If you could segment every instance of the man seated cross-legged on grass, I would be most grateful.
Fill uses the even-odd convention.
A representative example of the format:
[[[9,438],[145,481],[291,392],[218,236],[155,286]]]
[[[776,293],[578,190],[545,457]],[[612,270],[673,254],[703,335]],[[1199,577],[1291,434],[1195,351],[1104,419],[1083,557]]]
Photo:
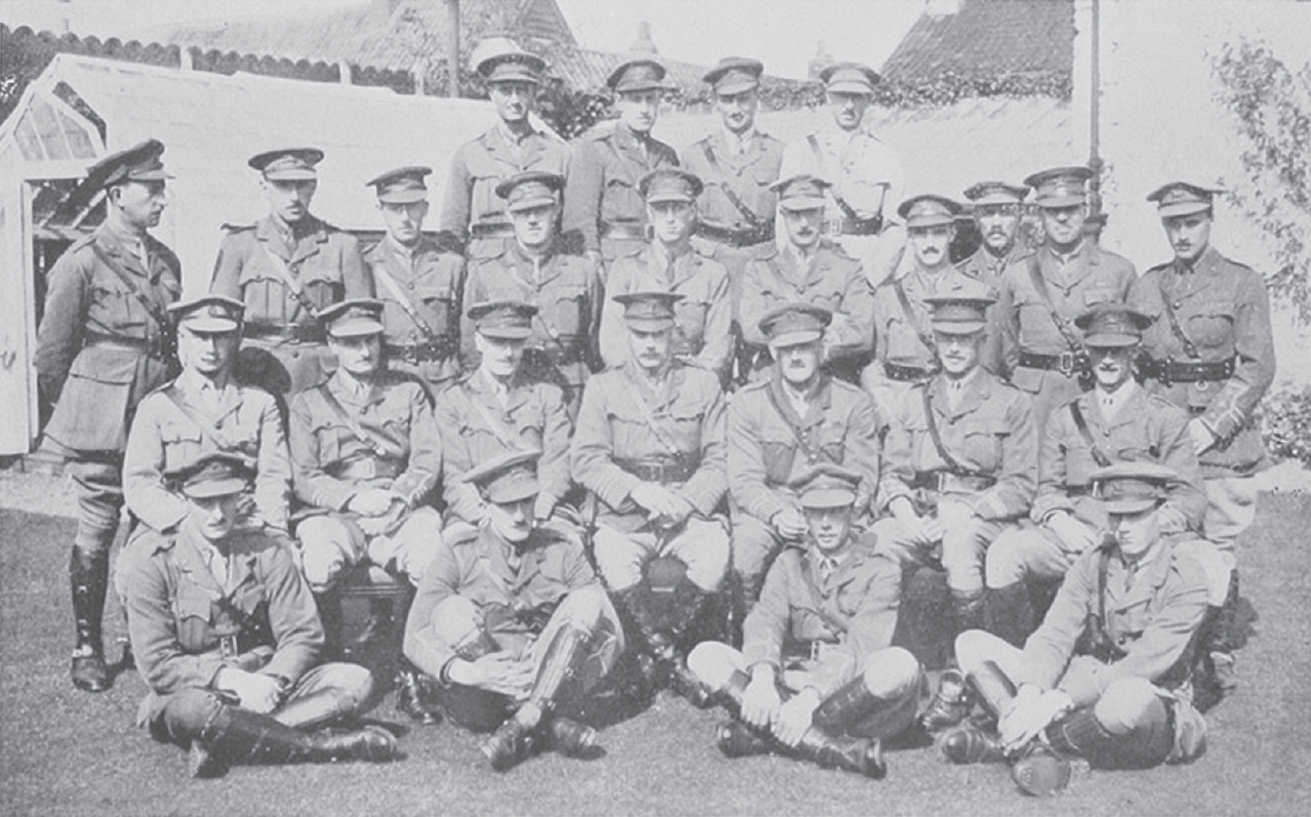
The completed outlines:
[[[165,474],[186,502],[187,514],[174,533],[145,530],[123,556],[122,585],[137,668],[151,690],[139,709],[139,721],[157,739],[190,747],[189,770],[193,776],[215,776],[232,763],[325,762],[348,759],[387,761],[396,755],[393,735],[377,727],[329,732],[316,730],[354,718],[370,705],[374,679],[366,668],[346,663],[318,663],[325,639],[311,592],[293,560],[290,541],[270,528],[236,527],[243,496],[254,476],[239,456],[212,452]]]

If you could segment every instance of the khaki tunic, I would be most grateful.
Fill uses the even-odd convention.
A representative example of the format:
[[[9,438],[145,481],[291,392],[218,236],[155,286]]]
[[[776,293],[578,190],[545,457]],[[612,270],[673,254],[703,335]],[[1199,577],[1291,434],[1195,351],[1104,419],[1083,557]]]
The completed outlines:
[[[165,485],[164,474],[203,455],[219,451],[238,454],[257,468],[253,494],[256,516],[252,521],[287,530],[288,504],[291,488],[291,468],[284,426],[274,397],[260,389],[231,382],[218,394],[199,375],[189,371],[146,397],[138,408],[125,451],[123,473],[125,501],[132,513],[148,527],[161,532],[172,529],[187,515],[187,501]]]
[[[758,224],[772,224],[778,195],[768,188],[779,178],[784,145],[781,141],[763,132],[755,131],[742,152],[736,152],[727,145],[722,129],[717,129],[687,147],[682,154],[683,166],[702,180],[704,188],[697,201],[699,222],[712,227],[740,232],[755,229]],[[754,217],[753,224],[725,192],[729,189]]]
[[[1149,389],[1198,418],[1216,435],[1219,443],[1199,456],[1203,472],[1207,478],[1247,475],[1255,471],[1264,461],[1265,449],[1255,411],[1272,382],[1276,368],[1267,289],[1261,276],[1249,267],[1227,259],[1212,247],[1207,248],[1190,271],[1174,263],[1153,267],[1134,283],[1129,296],[1130,305],[1156,319],[1144,336],[1144,348],[1154,360],[1192,361],[1171,328],[1162,303],[1168,297],[1182,331],[1195,345],[1201,362],[1215,362],[1235,358],[1234,375],[1225,381],[1165,384],[1155,379],[1148,381]]]
[[[601,311],[598,347],[602,359],[609,368],[620,365],[629,359],[629,342],[621,304],[614,299],[616,295],[655,290],[669,291],[683,295],[683,299],[675,304],[674,353],[681,360],[726,378],[732,350],[731,338],[732,308],[729,277],[723,264],[693,248],[678,256],[667,269],[653,247],[649,245],[636,253],[617,259],[611,267],[605,290],[605,303]]]
[[[565,406],[562,391],[556,386],[519,377],[508,387],[505,405],[501,403],[486,376],[478,370],[441,393],[433,411],[442,437],[444,462],[443,495],[449,514],[469,522],[480,520],[483,502],[474,486],[460,481],[460,476],[475,466],[517,450],[537,449],[542,452],[537,465],[540,493],[557,504],[570,489],[568,450],[573,428]]]
[[[209,689],[220,669],[226,666],[258,666],[261,673],[283,677],[293,684],[319,662],[325,637],[311,592],[294,563],[289,539],[262,529],[240,529],[228,535],[231,551],[228,586],[221,588],[201,552],[209,546],[185,524],[178,533],[145,532],[123,553],[119,568],[130,637],[138,671],[151,690],[139,711],[138,722],[143,725],[158,716],[170,695],[189,689]],[[259,625],[245,629],[223,600]]]
[[[294,483],[296,498],[312,508],[343,512],[351,498],[363,488],[382,488],[394,491],[412,510],[422,503],[442,472],[442,445],[426,394],[418,383],[384,372],[361,402],[344,390],[338,373],[317,387],[302,392],[293,399],[290,409],[290,449],[295,475]],[[321,390],[327,388],[352,421],[373,440],[364,441],[330,405]]]
[[[1097,448],[1113,463],[1145,461],[1165,465],[1180,475],[1181,481],[1168,485],[1166,500],[1158,512],[1165,532],[1178,532],[1188,529],[1200,530],[1207,500],[1185,414],[1161,398],[1134,386],[1134,393],[1109,422],[1103,416],[1096,389],[1075,399]],[[1078,429],[1067,404],[1053,412],[1044,431],[1038,461],[1038,487],[1031,518],[1040,524],[1057,511],[1066,511],[1096,530],[1110,530],[1103,502],[1089,495],[1090,475],[1099,467],[1084,436]]]
[[[711,516],[725,492],[724,441],[724,401],[717,377],[706,371],[673,361],[660,394],[652,393],[631,362],[592,377],[585,390],[571,449],[571,472],[574,480],[595,494],[600,503],[596,522],[624,533],[645,527],[648,517],[629,497],[631,490],[644,480],[624,469],[624,463],[660,464],[685,463],[693,470],[685,480],[666,482],[664,486],[692,505],[702,516]]]
[[[1041,626],[1027,639],[1019,665],[1023,670],[1016,684],[1032,683],[1046,689],[1059,688],[1068,693],[1078,707],[1094,703],[1115,680],[1140,677],[1162,687],[1172,687],[1186,679],[1185,652],[1207,609],[1206,577],[1202,566],[1166,540],[1149,563],[1141,568],[1130,586],[1126,587],[1126,568],[1114,554],[1107,563],[1104,629],[1113,643],[1127,654],[1108,663],[1087,655],[1076,655],[1078,641],[1090,616],[1100,610],[1098,571],[1101,551],[1095,548],[1081,555],[1068,572]]]
[[[54,412],[44,430],[45,436],[70,452],[121,452],[125,445],[137,403],[171,376],[169,363],[159,355],[160,328],[120,277],[96,255],[96,247],[114,261],[160,313],[181,294],[180,264],[173,252],[150,236],[144,236],[145,261],[108,225],[102,225],[90,236],[74,242],[50,269],[44,312],[38,332],[34,362],[43,396],[55,403]]]
[[[453,236],[462,246],[467,243],[470,258],[480,258],[496,249],[499,240],[470,240],[471,231],[477,228],[498,229],[507,232],[512,229],[505,210],[505,201],[494,190],[500,182],[521,172],[540,171],[566,176],[569,171],[571,148],[552,134],[535,129],[520,138],[513,137],[502,123],[460,146],[453,156],[443,193],[442,209],[438,221],[438,230]]]
[[[1085,239],[1069,258],[1061,258],[1047,245],[1012,262],[1002,274],[998,302],[993,308],[994,331],[999,336],[1003,370],[1008,373],[1011,384],[1034,397],[1034,413],[1040,428],[1054,408],[1075,397],[1081,392],[1077,375],[1067,376],[1056,370],[1045,370],[1019,366],[1020,351],[1045,355],[1070,354],[1071,347],[1053,319],[1051,310],[1032,283],[1030,266],[1037,264],[1055,310],[1080,349],[1082,333],[1073,325],[1073,320],[1097,304],[1123,302],[1136,275],[1133,264]]]
[[[575,408],[591,369],[590,362],[594,356],[593,339],[598,326],[601,306],[600,283],[585,258],[554,251],[541,260],[526,256],[517,242],[509,241],[498,254],[470,264],[464,290],[461,328],[462,346],[467,370],[476,368],[479,360],[474,341],[475,325],[467,316],[469,307],[482,301],[507,299],[531,303],[538,307],[525,353],[525,370],[534,378],[554,383],[564,390],[569,403]]]
[[[647,226],[646,205],[638,189],[638,181],[648,173],[662,167],[679,166],[679,160],[673,148],[653,138],[641,137],[621,123],[598,128],[579,142],[566,184],[564,200],[563,227],[565,231],[578,230],[583,237],[585,252],[599,252],[606,263],[645,244],[644,232]],[[607,238],[603,225],[616,225],[633,234]]]
[[[815,684],[821,698],[827,697],[864,670],[870,657],[891,644],[898,614],[901,570],[896,563],[874,553],[873,542],[864,537],[850,543],[840,563],[825,580],[816,568],[820,556],[813,547],[784,549],[769,570],[759,599],[746,617],[743,628],[743,656],[748,666],[760,663],[773,664],[780,677],[790,666],[789,658],[800,658],[810,683]]]
[[[434,393],[449,383],[460,373],[459,337],[461,297],[465,263],[460,256],[444,251],[431,239],[421,237],[414,248],[405,248],[387,236],[365,252],[364,259],[372,274],[379,299],[383,301],[384,343],[390,347],[389,368],[420,377]],[[417,360],[404,350],[435,343],[440,348],[423,353],[433,359]],[[397,294],[384,283],[384,276],[389,277],[409,306],[403,306]],[[426,325],[427,331],[408,313],[412,309]]]
[[[506,555],[515,549],[487,526],[470,531],[439,548],[419,585],[406,624],[404,653],[421,668],[437,677],[462,645],[449,643],[433,625],[434,609],[454,597],[468,599],[481,613],[485,631],[501,649],[522,656],[527,645],[536,640],[542,627],[520,612],[553,610],[573,591],[599,585],[579,539],[550,528],[536,528],[527,544],[522,547],[518,569],[509,566]]]

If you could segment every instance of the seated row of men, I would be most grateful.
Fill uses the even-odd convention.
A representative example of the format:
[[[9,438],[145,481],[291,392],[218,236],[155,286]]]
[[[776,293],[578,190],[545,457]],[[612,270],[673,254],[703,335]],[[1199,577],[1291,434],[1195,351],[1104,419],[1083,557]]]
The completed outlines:
[[[203,706],[184,696],[177,717],[157,705],[146,720],[193,746],[198,769],[249,755],[250,727],[214,708],[270,713],[282,702],[321,697],[332,718],[356,712],[368,695],[358,686],[314,697],[295,685],[306,666],[280,655],[295,627],[281,620],[259,630],[260,603],[303,607],[309,599],[276,570],[226,545],[238,500],[203,502],[187,494],[187,479],[224,483],[208,471],[254,469],[253,509],[241,530],[295,531],[294,549],[272,540],[266,550],[293,553],[310,589],[325,593],[348,566],[367,560],[405,573],[419,588],[406,628],[405,655],[435,681],[437,700],[453,721],[495,731],[484,747],[496,768],[508,767],[545,742],[579,752],[596,739],[570,715],[630,642],[651,669],[734,702],[746,727],[727,727],[721,745],[734,752],[773,745],[878,777],[885,771],[878,742],[915,722],[922,670],[914,655],[893,646],[903,563],[941,563],[954,594],[958,661],[993,712],[1022,786],[1042,789],[1066,767],[1066,757],[1170,731],[1156,716],[1193,725],[1188,695],[1167,691],[1187,679],[1191,648],[1214,585],[1229,578],[1206,543],[1162,540],[1161,528],[1196,513],[1197,464],[1184,445],[1179,470],[1142,463],[1093,471],[1095,440],[1076,456],[1054,452],[1079,479],[1070,501],[1086,498],[1088,536],[1070,543],[1022,531],[1038,482],[1037,434],[1026,398],[979,366],[992,296],[983,284],[964,278],[929,299],[942,372],[912,389],[885,422],[866,393],[828,375],[822,366],[829,311],[809,304],[786,304],[761,320],[775,372],[725,401],[716,375],[676,359],[672,346],[678,294],[656,291],[622,294],[629,361],[588,380],[574,432],[559,387],[522,378],[522,350],[536,309],[528,303],[492,302],[469,309],[482,359],[477,371],[441,394],[431,410],[420,384],[386,372],[380,302],[349,300],[322,312],[337,371],[291,400],[289,468],[274,399],[231,382],[242,304],[212,295],[176,306],[182,377],[142,401],[128,442],[124,483],[129,509],[141,511],[148,530],[131,542],[120,582],[141,670],[159,696],[204,686]],[[1013,534],[1011,570],[1032,563],[1056,577],[1072,564],[1091,563],[1094,578],[1116,552],[1115,585],[1067,581],[1039,634],[1049,652],[1015,658],[973,631],[983,623],[985,561]],[[1130,359],[1143,319],[1123,306],[1102,306],[1081,318],[1101,386],[1092,394],[1133,398]],[[1143,607],[1120,605],[1101,618],[1121,651],[1072,681],[1057,683],[1091,606],[1126,587],[1147,564],[1178,582],[1139,584],[1139,593],[1180,592]],[[684,661],[691,626],[731,565],[746,598],[741,650],[706,642]],[[1101,700],[1123,676],[1160,684],[1161,704],[1140,697],[1095,719],[1099,744],[1081,733],[1060,752],[1035,750],[1034,736]],[[323,748],[302,731],[288,757],[388,756],[391,745],[375,729]],[[994,628],[1017,641],[1031,628],[1010,585],[988,595]],[[998,700],[962,651],[975,643],[1022,688],[1015,701]],[[944,750],[969,759],[993,744],[967,725],[944,739]],[[945,686],[928,719],[941,729],[969,698]],[[254,632],[273,636],[273,657],[240,643]],[[425,498],[440,482],[447,519]],[[587,501],[571,511],[571,481],[587,490]],[[1114,501],[1117,489],[1142,494],[1123,508]],[[1172,615],[1165,633],[1137,624]],[[202,456],[212,449],[239,453],[240,461]],[[200,556],[203,576],[177,566]],[[302,509],[287,515],[288,482]],[[799,642],[810,650],[798,663],[787,652]],[[1105,420],[1105,406],[1094,402],[1088,416]],[[1102,545],[1097,530],[1121,534]]]

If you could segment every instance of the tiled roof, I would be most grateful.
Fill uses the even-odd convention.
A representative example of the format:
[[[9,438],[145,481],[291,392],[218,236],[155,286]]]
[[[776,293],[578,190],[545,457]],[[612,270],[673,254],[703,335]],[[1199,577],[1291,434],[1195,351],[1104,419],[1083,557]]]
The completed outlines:
[[[955,13],[945,14],[926,11],[912,27],[883,66],[882,72],[889,80],[911,84],[934,81],[941,74],[952,73],[964,76],[990,78],[1014,74],[1071,73],[1073,64],[1074,0],[961,0]]]

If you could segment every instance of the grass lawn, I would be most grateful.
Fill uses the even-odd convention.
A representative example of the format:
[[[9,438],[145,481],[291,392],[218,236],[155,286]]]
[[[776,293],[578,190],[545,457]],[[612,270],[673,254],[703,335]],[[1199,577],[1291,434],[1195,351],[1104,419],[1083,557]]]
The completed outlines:
[[[0,509],[0,814],[146,815],[633,814],[1045,814],[1130,814],[1247,815],[1304,813],[1311,795],[1307,716],[1311,687],[1311,641],[1306,542],[1311,523],[1311,497],[1266,494],[1256,526],[1241,551],[1242,590],[1257,611],[1253,636],[1240,655],[1241,689],[1210,713],[1209,752],[1192,765],[1137,772],[1092,772],[1053,801],[1022,798],[1001,766],[951,767],[939,761],[931,748],[889,752],[889,779],[877,782],[776,757],[726,760],[714,746],[713,729],[721,714],[694,709],[678,698],[662,696],[648,712],[601,732],[606,755],[588,762],[543,755],[504,775],[489,770],[477,748],[477,739],[446,724],[412,731],[401,740],[409,758],[395,764],[235,768],[222,780],[192,781],[185,776],[184,752],[155,742],[131,724],[145,686],[133,671],[120,676],[111,691],[98,695],[76,692],[66,678],[72,635],[66,569],[72,519],[25,510]],[[390,697],[373,714],[380,719],[403,724]],[[109,612],[106,643],[118,634],[117,614]],[[17,476],[0,479],[0,498],[16,480],[49,479]]]

